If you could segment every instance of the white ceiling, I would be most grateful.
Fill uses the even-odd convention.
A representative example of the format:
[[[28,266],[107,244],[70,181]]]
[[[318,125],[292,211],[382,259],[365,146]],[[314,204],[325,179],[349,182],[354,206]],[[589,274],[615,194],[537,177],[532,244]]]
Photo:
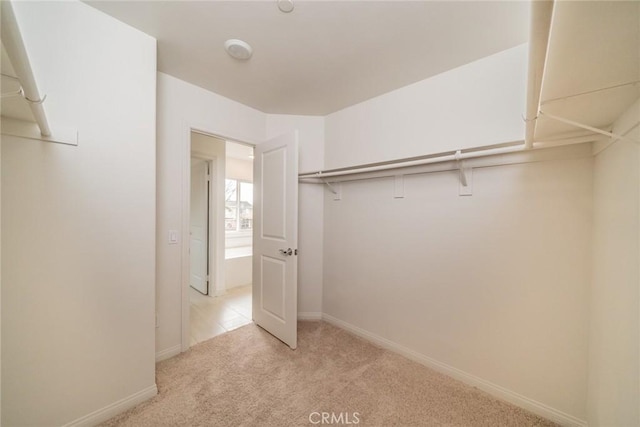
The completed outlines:
[[[529,1],[295,1],[295,10],[287,15],[279,11],[275,0],[262,1],[91,1],[87,3],[158,39],[158,70],[268,113],[324,115],[525,42],[528,37]],[[235,61],[225,53],[222,43],[229,38],[239,38],[249,43],[254,49],[254,56],[247,62]]]
[[[595,127],[608,128],[640,95],[640,84],[624,84],[640,81],[640,1],[577,1],[559,1],[555,5],[548,53],[541,94],[542,111]],[[541,140],[576,131],[578,128],[555,121],[542,115],[537,122],[535,140]]]
[[[226,141],[226,149],[225,156],[228,158],[234,158],[239,160],[248,161],[252,161],[254,151],[253,147],[243,144],[237,143],[230,141]]]

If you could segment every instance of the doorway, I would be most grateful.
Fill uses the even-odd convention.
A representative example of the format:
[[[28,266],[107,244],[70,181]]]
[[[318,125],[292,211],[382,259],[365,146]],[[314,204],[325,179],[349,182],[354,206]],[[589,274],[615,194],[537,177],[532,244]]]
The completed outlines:
[[[255,192],[250,216],[246,211],[231,218],[231,208],[229,218],[225,218],[225,168],[226,156],[217,156],[215,185],[209,186],[217,192],[210,200],[210,218],[209,237],[214,233],[218,238],[209,238],[209,250],[212,270],[207,296],[193,290],[199,299],[211,305],[212,298],[223,297],[228,293],[225,287],[225,258],[226,252],[225,219],[234,220],[237,228],[251,224],[252,243],[251,252],[252,264],[251,303],[250,318],[246,319],[247,323],[253,321],[293,349],[297,347],[297,224],[298,182],[298,131],[291,131],[263,142],[258,146],[240,143],[253,149],[256,160],[254,164]],[[183,160],[183,198],[182,233],[186,236],[190,229],[190,177],[191,157],[199,151],[208,149],[206,142],[196,140],[198,135],[218,141],[217,147],[222,147],[226,154],[226,140],[212,135],[207,130],[186,126],[185,130],[186,148]],[[190,243],[181,246],[182,262],[181,282],[182,300],[181,350],[186,351],[199,340],[192,337],[197,308],[191,316],[190,255]],[[228,319],[222,314],[217,315],[227,326],[208,320],[202,323],[214,332],[211,336],[240,326],[240,321]],[[239,210],[247,199],[238,194],[236,198],[230,198],[230,202],[237,202]],[[233,316],[242,315],[241,310],[231,307],[235,312]],[[252,160],[254,155],[247,155]]]
[[[221,334],[252,322],[252,291],[253,191],[253,146],[234,142],[192,131],[191,135],[190,182],[190,237],[189,252],[190,272],[189,305],[189,328],[188,345],[192,346]],[[208,236],[209,240],[203,240],[203,236]],[[205,200],[208,194],[210,201]]]

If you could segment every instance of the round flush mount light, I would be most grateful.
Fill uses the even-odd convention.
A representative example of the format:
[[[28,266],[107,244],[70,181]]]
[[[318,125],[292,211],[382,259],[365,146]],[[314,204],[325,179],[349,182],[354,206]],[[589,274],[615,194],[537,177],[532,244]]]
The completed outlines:
[[[228,39],[224,44],[225,49],[229,55],[236,59],[241,60],[245,60],[249,59],[252,55],[252,50],[251,46],[247,43],[241,40],[235,39]]]
[[[293,0],[278,0],[277,3],[279,10],[283,12],[284,13],[289,13],[293,11],[294,7],[294,5]]]

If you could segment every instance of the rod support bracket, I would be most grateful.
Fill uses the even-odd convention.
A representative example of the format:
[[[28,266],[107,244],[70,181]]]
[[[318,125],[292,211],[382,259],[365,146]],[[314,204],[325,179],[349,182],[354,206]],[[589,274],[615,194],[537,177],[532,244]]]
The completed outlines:
[[[581,128],[590,131],[594,133],[600,134],[615,140],[623,140],[631,142],[638,143],[639,141],[627,136],[608,131],[592,126],[568,119],[551,114],[545,112],[541,110],[537,113],[553,120],[567,124],[571,126]]]
[[[461,158],[461,150],[457,150],[454,156],[458,168],[460,181],[459,188],[459,196],[468,196],[472,195],[472,187],[471,183],[472,173],[472,169],[465,167],[465,165]]]
[[[20,88],[20,93],[21,95],[28,103],[33,104],[39,104],[37,105],[43,104],[47,97],[46,93],[40,100],[32,100],[27,97],[22,88]]]
[[[327,181],[323,180],[324,183],[333,194],[336,195],[338,194],[337,190],[332,186],[332,184]]]
[[[461,150],[457,150],[454,157],[456,161],[459,172],[460,180],[461,184],[466,187],[467,185],[467,181],[466,170],[463,162],[461,159]]]

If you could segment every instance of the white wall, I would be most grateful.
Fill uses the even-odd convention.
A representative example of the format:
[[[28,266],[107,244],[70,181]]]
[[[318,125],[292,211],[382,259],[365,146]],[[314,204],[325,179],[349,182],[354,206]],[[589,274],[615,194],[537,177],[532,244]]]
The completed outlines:
[[[589,363],[588,420],[591,426],[625,426],[640,425],[640,374],[639,370],[640,257],[640,150],[637,143],[620,140],[596,156],[594,170],[594,251],[593,280],[591,292]],[[628,136],[640,141],[640,99],[614,126],[613,131],[621,135],[635,125],[635,129]]]
[[[158,357],[163,358],[179,352],[182,323],[181,294],[181,265],[184,239],[177,245],[170,245],[167,239],[169,230],[180,230],[183,224],[182,205],[184,200],[183,187],[185,177],[183,167],[189,126],[229,139],[257,144],[270,137],[296,129],[300,130],[300,171],[322,167],[324,135],[324,117],[268,115],[165,74],[158,72],[157,155],[157,308],[159,327],[156,331],[156,350]],[[299,275],[299,310],[319,316],[321,309],[322,263],[322,190],[318,188],[300,189],[299,238],[299,271],[305,271]]]
[[[299,183],[299,227],[298,238],[299,242],[298,269],[298,308],[299,318],[319,318],[322,311],[323,253],[323,195],[324,189],[318,185]],[[266,137],[271,138],[295,129],[299,129],[299,172],[318,170],[323,168],[324,148],[324,118],[311,116],[267,115]]]
[[[329,169],[360,164],[421,155],[442,151],[524,139],[524,125],[521,115],[524,110],[525,100],[527,61],[527,45],[521,45],[353,106],[327,116],[326,127],[325,168]]]
[[[328,194],[325,200],[324,285],[323,309],[326,314],[442,363],[578,418],[585,419],[587,329],[587,297],[590,271],[591,195],[591,158],[501,166],[473,170],[474,196],[458,197],[458,178],[455,171],[405,177],[405,199],[394,199],[392,178],[342,184],[342,201],[335,201]]]
[[[588,293],[591,267],[592,165],[589,146],[576,148],[575,158],[477,169],[473,172],[473,196],[459,197],[457,173],[449,172],[405,176],[405,198],[393,199],[394,183],[392,178],[342,183],[342,201],[334,201],[332,194],[325,194],[323,311],[333,320],[390,343],[469,381],[477,381],[496,394],[567,423],[586,419]],[[517,47],[328,116],[325,147],[327,168],[441,151],[453,148],[523,139],[521,112],[524,104],[526,48]]]
[[[14,7],[39,85],[47,95],[46,106],[52,125],[73,126],[79,130],[79,145],[75,147],[7,137],[2,137],[2,403],[2,423],[7,426],[65,424],[138,394],[115,410],[155,394],[154,331],[155,245],[155,144],[156,40],[80,2],[14,2]],[[88,419],[91,424],[111,414],[106,411]]]
[[[1,301],[2,280],[2,273],[1,269],[2,261],[2,243],[1,231],[2,227],[0,225],[0,427],[2,424],[2,373],[1,375],[2,369],[1,365],[2,357],[2,350],[1,345],[2,341],[1,337],[2,325],[1,318],[2,320],[2,311],[1,309],[2,305]],[[2,174],[2,159],[1,155],[2,151],[0,142],[0,224],[2,224],[1,214],[2,210],[2,193],[1,195],[2,182],[1,178]]]
[[[181,264],[184,244],[189,243],[182,237],[178,245],[169,245],[168,240],[169,230],[181,230],[183,223],[184,184],[187,178],[183,169],[188,153],[188,138],[190,126],[227,138],[252,143],[258,143],[264,140],[266,118],[265,114],[223,97],[165,74],[158,72],[157,131],[157,264],[156,270],[157,280],[157,308],[159,325],[156,335],[156,351],[164,357],[180,352],[182,322],[181,315]]]

